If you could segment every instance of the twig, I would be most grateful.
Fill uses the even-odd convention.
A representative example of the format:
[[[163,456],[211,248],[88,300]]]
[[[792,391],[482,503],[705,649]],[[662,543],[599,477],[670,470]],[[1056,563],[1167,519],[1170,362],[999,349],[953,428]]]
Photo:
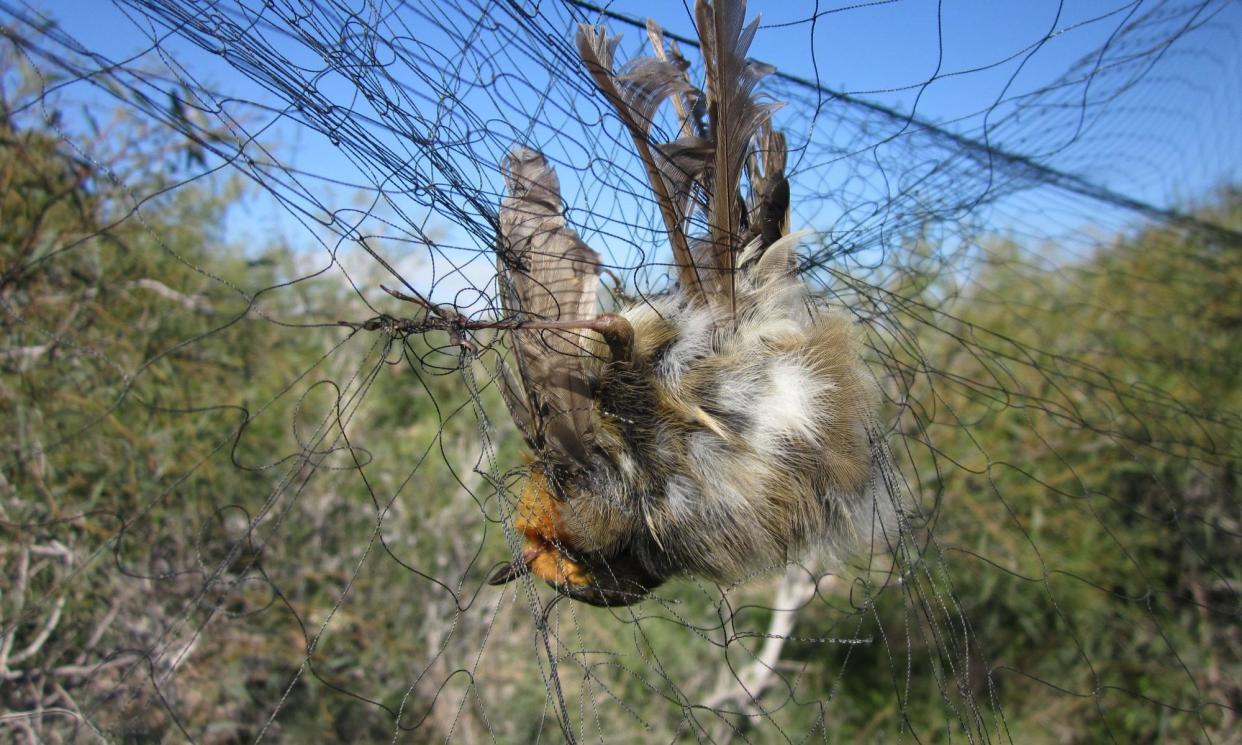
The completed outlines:
[[[73,555],[69,548],[59,541],[54,540],[45,545],[32,545],[29,549],[30,553],[37,556],[48,556],[61,558],[69,565],[73,564]]]
[[[54,687],[57,692],[65,702],[66,706],[77,713],[79,720],[87,726],[95,735],[100,741],[106,744],[107,740],[102,733],[91,720],[82,714],[80,706],[58,682],[54,682]]]
[[[210,313],[212,309],[209,301],[204,297],[197,295],[187,295],[171,288],[157,280],[149,278],[141,278],[125,283],[125,289],[145,289],[161,297],[178,303],[188,310],[203,313]]]
[[[12,595],[16,598],[12,618],[19,618],[24,609],[28,576],[30,551],[28,546],[23,545],[20,550],[17,569],[17,575],[13,584]],[[7,671],[10,652],[16,635],[16,624],[0,639],[0,673]]]
[[[50,350],[51,345],[45,344],[29,346],[16,347],[0,350],[0,359],[7,361],[14,361],[30,363],[36,361]]]
[[[29,670],[11,670],[0,674],[0,680],[20,680],[35,675],[44,675],[57,678],[90,677],[111,668],[130,664],[141,658],[136,655],[121,655],[112,659],[95,664],[67,665],[41,670],[37,669]]]
[[[381,290],[393,297],[399,300],[412,303],[421,307],[429,311],[446,320],[451,320],[463,317],[455,310],[446,310],[443,306],[433,303],[415,290],[411,290],[415,295],[408,295],[400,291],[392,289],[384,285],[380,285]]]
[[[432,330],[589,330],[603,334],[614,333],[618,317],[614,314],[603,314],[595,317],[552,321],[536,319],[501,319],[490,321],[473,321],[451,306],[437,305],[419,295],[411,296],[381,285],[381,289],[395,298],[418,305],[437,317],[433,319],[427,316],[422,319],[398,319],[383,314],[362,324],[341,321],[342,326],[363,327],[384,320],[394,324],[399,328],[419,332]]]
[[[60,620],[62,611],[66,601],[66,596],[61,595],[57,600],[52,612],[37,635],[25,649],[9,657],[6,664],[16,664],[30,658],[40,651],[58,625]]]
[[[59,707],[50,707],[39,711],[31,711],[0,714],[0,723],[21,723],[27,720],[44,716],[55,715],[64,716],[84,722],[90,726],[89,721],[77,712],[70,709]],[[91,730],[98,732],[92,725]]]
[[[119,601],[112,604],[106,614],[96,627],[78,655],[78,663],[81,664],[85,661],[87,654],[94,649],[103,636],[113,623],[117,617],[121,608],[122,603]]]
[[[712,710],[726,706],[746,716],[754,716],[762,712],[758,701],[763,692],[772,684],[774,675],[781,666],[780,657],[784,645],[793,629],[800,611],[814,596],[819,583],[803,568],[795,565],[788,568],[779,585],[773,603],[773,612],[764,643],[752,662],[735,675],[730,672],[726,679],[703,704]],[[733,730],[718,732],[717,740],[729,739]],[[823,582],[836,582],[836,577],[827,577]]]

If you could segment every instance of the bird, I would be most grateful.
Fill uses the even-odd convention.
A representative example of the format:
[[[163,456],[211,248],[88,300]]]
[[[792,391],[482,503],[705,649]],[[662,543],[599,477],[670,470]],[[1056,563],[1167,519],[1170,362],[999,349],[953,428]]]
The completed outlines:
[[[498,285],[502,311],[523,319],[507,333],[509,354],[497,374],[498,388],[533,457],[512,518],[522,549],[489,577],[495,586],[532,574],[571,600],[613,608],[641,602],[672,577],[693,576],[728,584],[779,568],[804,549],[817,547],[847,558],[892,528],[892,507],[878,495],[880,441],[874,424],[877,392],[862,360],[862,336],[847,314],[816,299],[797,272],[797,247],[806,234],[791,232],[786,137],[772,125],[777,104],[758,89],[774,68],[746,57],[760,18],[747,22],[745,0],[698,0],[694,11],[705,70],[701,87],[691,83],[689,62],[654,20],[646,24],[653,53],[616,66],[617,37],[598,25],[579,24],[575,42],[583,67],[629,133],[664,223],[676,270],[671,290],[600,311],[601,256],[569,225],[556,171],[540,151],[516,144],[500,164],[506,188],[498,210]],[[658,143],[652,123],[665,104],[675,110],[676,138]]]

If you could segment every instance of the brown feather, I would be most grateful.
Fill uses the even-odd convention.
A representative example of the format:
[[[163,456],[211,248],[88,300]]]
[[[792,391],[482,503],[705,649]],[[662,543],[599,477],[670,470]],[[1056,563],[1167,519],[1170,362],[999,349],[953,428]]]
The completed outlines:
[[[689,134],[675,141],[658,145],[653,149],[661,176],[665,183],[665,187],[671,199],[684,216],[690,217],[696,207],[705,211],[707,206],[701,200],[704,190],[695,188],[695,184],[702,184],[707,175],[714,149],[710,140]]]
[[[701,299],[706,299],[682,226],[687,215],[681,212],[668,191],[649,142],[650,127],[656,111],[665,98],[688,87],[681,72],[674,63],[650,58],[641,58],[632,62],[618,75],[613,74],[613,58],[620,36],[609,36],[606,31],[582,23],[578,29],[577,44],[580,55],[597,88],[607,97],[628,129],[653,190],[669,235],[679,281],[688,293]]]
[[[763,249],[773,243],[788,232],[789,187],[784,172],[787,154],[784,134],[772,128],[770,122],[764,122],[754,138],[754,147],[746,158],[746,176],[750,189],[747,205],[750,236],[760,236]]]
[[[565,222],[558,179],[541,154],[516,146],[502,165],[507,189],[499,214],[500,232],[511,264],[502,267],[504,310],[533,321],[566,321],[595,317],[601,258]],[[522,392],[507,384],[506,398],[518,424],[527,430],[526,437],[539,450],[551,450],[550,457],[585,462],[595,427],[590,381],[586,372],[591,355],[596,352],[600,341],[594,332],[579,330],[525,330],[513,332],[515,361],[524,383]]]
[[[747,61],[746,55],[758,24],[758,18],[745,26],[745,0],[699,0],[696,6],[696,15],[706,68],[706,88],[710,135],[715,147],[709,214],[712,288],[721,295],[714,304],[732,315],[735,309],[735,258],[745,237],[743,229],[744,219],[738,197],[743,166],[758,128],[767,120],[772,107],[756,103],[752,94],[759,80],[771,72],[770,66]]]
[[[662,29],[654,20],[649,18],[647,22],[648,36],[657,58],[671,63],[680,71],[680,75],[687,89],[670,97],[677,113],[680,124],[678,139],[697,134],[701,138],[706,136],[706,128],[703,121],[705,113],[702,92],[692,86],[688,78],[689,63],[681,54],[678,45],[673,41],[666,47]]]
[[[491,578],[499,584],[530,573],[569,597],[597,605],[626,605],[640,600],[670,577],[684,572],[728,583],[789,561],[792,552],[813,544],[842,559],[894,527],[895,510],[883,500],[876,453],[868,431],[874,395],[859,357],[859,340],[848,317],[821,309],[797,274],[796,249],[803,234],[790,234],[786,140],[771,127],[772,104],[756,104],[754,89],[769,68],[745,60],[757,21],[746,25],[744,0],[699,0],[696,13],[706,66],[705,94],[688,81],[689,66],[653,22],[647,25],[655,56],[633,60],[613,74],[616,39],[593,27],[580,26],[577,45],[587,68],[630,132],[669,231],[680,284],[667,292],[622,304],[613,314],[595,315],[600,258],[566,226],[557,179],[540,154],[517,148],[504,165],[508,191],[500,212],[505,305],[542,325],[516,332],[513,345],[522,383],[502,374],[500,388],[537,458],[519,502],[515,526],[524,535],[523,552]],[[662,145],[650,141],[652,122],[664,101],[670,99],[680,122],[678,138]],[[690,216],[706,215],[708,233],[689,235]]]

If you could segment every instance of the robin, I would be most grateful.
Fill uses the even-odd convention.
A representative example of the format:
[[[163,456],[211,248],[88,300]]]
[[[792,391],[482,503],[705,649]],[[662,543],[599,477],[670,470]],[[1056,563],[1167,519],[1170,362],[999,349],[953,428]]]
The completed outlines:
[[[705,85],[691,85],[686,60],[651,21],[647,26],[656,56],[634,59],[614,72],[616,38],[589,24],[578,27],[577,46],[584,65],[630,132],[667,230],[676,268],[676,285],[665,294],[624,303],[611,314],[597,311],[601,259],[566,222],[558,178],[542,153],[515,146],[501,165],[507,189],[500,208],[501,297],[506,311],[531,320],[507,336],[512,353],[500,376],[506,402],[535,457],[517,505],[515,526],[523,536],[523,552],[491,576],[494,585],[531,573],[570,598],[601,606],[635,604],[672,576],[688,574],[728,583],[783,564],[799,549],[818,544],[843,557],[886,525],[876,495],[871,427],[875,397],[860,358],[860,339],[849,318],[816,302],[795,269],[799,234],[790,234],[785,138],[770,125],[774,105],[756,100],[756,86],[772,69],[745,58],[759,19],[747,24],[742,0],[699,0],[695,12],[705,60]],[[653,143],[651,123],[663,104],[671,101],[681,126],[677,140]]]

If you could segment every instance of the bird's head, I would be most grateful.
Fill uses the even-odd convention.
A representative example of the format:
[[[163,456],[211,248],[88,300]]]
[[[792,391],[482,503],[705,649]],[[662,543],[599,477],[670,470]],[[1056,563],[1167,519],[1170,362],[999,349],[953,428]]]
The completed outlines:
[[[518,502],[515,526],[523,536],[522,554],[496,571],[488,581],[493,585],[504,584],[527,574],[540,578],[566,597],[596,606],[611,607],[630,605],[641,601],[664,581],[646,568],[637,555],[634,543],[623,536],[615,536],[614,546],[606,551],[580,550],[583,541],[571,524],[575,522],[563,519],[562,512],[573,508],[558,492],[540,465],[535,465]],[[589,499],[589,495],[575,495],[575,500]]]

